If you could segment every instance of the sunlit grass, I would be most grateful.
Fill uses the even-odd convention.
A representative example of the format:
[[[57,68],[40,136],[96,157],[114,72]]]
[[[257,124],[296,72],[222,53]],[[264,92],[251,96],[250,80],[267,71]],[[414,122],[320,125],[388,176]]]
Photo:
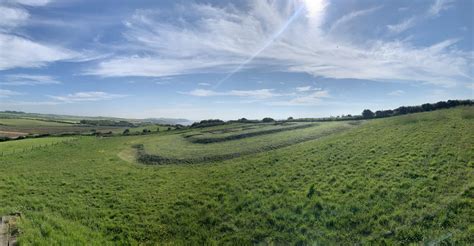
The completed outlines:
[[[317,243],[325,245],[344,244],[404,245],[436,242],[449,245],[467,245],[473,242],[474,178],[474,133],[472,120],[465,117],[465,108],[417,114],[406,123],[403,117],[371,120],[360,126],[319,139],[290,146],[221,162],[187,165],[148,166],[122,160],[117,154],[144,140],[165,138],[176,132],[162,133],[156,136],[139,136],[104,138],[84,137],[68,143],[7,156],[0,158],[0,215],[17,211],[22,212],[20,243],[27,245],[34,244],[181,244],[185,243],[206,244],[310,244]]]

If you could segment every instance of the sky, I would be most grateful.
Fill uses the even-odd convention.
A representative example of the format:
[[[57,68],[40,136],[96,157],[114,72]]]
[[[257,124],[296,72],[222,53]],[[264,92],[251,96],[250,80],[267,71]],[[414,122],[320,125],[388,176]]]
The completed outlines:
[[[345,114],[359,114],[364,109],[380,110],[451,99],[474,99],[474,55],[473,46],[474,0],[402,0],[398,1],[356,0],[168,0],[157,1],[147,0],[0,0],[0,110],[18,110],[27,112],[134,118],[167,117],[195,120],[220,118],[225,120],[241,118],[258,119],[271,116],[275,119],[335,116]]]

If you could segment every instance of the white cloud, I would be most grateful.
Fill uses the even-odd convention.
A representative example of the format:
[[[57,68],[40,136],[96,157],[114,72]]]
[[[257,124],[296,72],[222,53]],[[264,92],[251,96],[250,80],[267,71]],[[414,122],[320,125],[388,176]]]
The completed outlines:
[[[128,95],[116,94],[112,94],[104,92],[96,91],[92,91],[90,92],[79,92],[62,96],[48,96],[51,98],[55,100],[67,103],[79,102],[92,101],[98,101],[114,99],[126,97]]]
[[[165,58],[149,57],[141,57],[133,56],[131,57],[121,57],[101,62],[99,64],[97,68],[88,71],[84,74],[106,76],[104,77],[113,76],[117,77],[134,76],[157,77],[180,75],[181,74],[199,73],[206,69],[221,67],[228,64],[223,61],[203,58],[197,58],[186,60],[182,60],[178,58],[169,59]]]
[[[324,21],[326,3],[318,4],[305,11],[306,15],[302,15],[295,19],[280,36],[275,37],[287,23],[301,2],[255,1],[249,1],[250,8],[243,11],[231,6],[224,8],[220,8],[209,5],[190,4],[183,8],[178,8],[179,22],[171,22],[164,20],[158,12],[145,10],[137,11],[133,17],[126,22],[127,28],[125,35],[133,53],[146,55],[124,55],[106,60],[91,69],[86,73],[104,76],[170,76],[184,74],[215,72],[228,73],[234,71],[258,54],[250,64],[243,66],[243,69],[253,66],[271,66],[282,71],[303,72],[312,75],[340,79],[348,78],[381,81],[413,81],[448,86],[472,79],[469,73],[469,65],[472,61],[470,54],[455,48],[456,39],[446,40],[431,46],[416,46],[407,41],[366,40],[361,42],[339,40],[321,28]],[[409,21],[397,28],[395,24],[391,29],[400,31],[411,25]],[[340,20],[338,26],[348,21]],[[346,19],[354,18],[349,15]],[[359,13],[354,16],[365,14]]]
[[[61,82],[54,79],[53,77],[45,75],[39,75],[19,74],[14,74],[10,75],[6,75],[5,77],[5,81],[1,81],[0,84],[3,85],[17,86],[24,85],[41,85],[56,84],[60,84]]]
[[[22,93],[15,91],[3,89],[0,89],[0,98],[4,98],[12,96],[22,95],[25,93]]]
[[[334,22],[329,29],[329,32],[332,33],[344,27],[350,27],[350,25],[353,21],[355,19],[362,16],[370,14],[379,9],[381,8],[379,7],[374,7],[372,8],[355,11],[345,15],[335,21]]]
[[[209,83],[198,83],[199,86],[211,86],[211,84]]]
[[[440,12],[449,8],[452,7],[453,0],[436,0],[430,7],[428,11],[428,15],[431,16],[438,16]]]
[[[388,94],[388,95],[393,96],[401,96],[406,93],[404,92],[406,91],[400,90],[396,90],[394,91],[393,91],[389,93]]]
[[[275,106],[304,106],[317,105],[321,103],[323,98],[329,98],[330,96],[328,91],[324,90],[319,90],[311,93],[310,94],[302,95],[297,96],[287,101],[283,101],[269,102],[267,104]]]
[[[84,55],[62,48],[49,44],[45,44],[17,34],[17,27],[25,25],[31,24],[30,15],[27,9],[34,7],[42,6],[47,4],[52,1],[44,0],[8,0],[0,2],[0,70],[4,70],[21,67],[26,68],[45,66],[48,63],[64,60],[77,61],[83,61],[88,60],[90,55]]]
[[[233,90],[221,92],[216,91],[212,90],[198,89],[196,89],[189,92],[185,92],[181,94],[185,94],[200,97],[222,96],[226,96],[245,97],[257,99],[266,99],[278,96],[282,95],[281,94],[275,93],[273,89],[269,89],[247,90]]]
[[[391,25],[387,25],[388,30],[392,33],[394,34],[398,34],[403,32],[407,30],[415,25],[415,18],[412,17],[404,20],[401,22],[397,24]]]
[[[296,87],[296,90],[299,92],[304,92],[309,91],[313,88],[310,86],[305,86],[301,87]]]
[[[435,0],[435,2],[427,9],[426,13],[419,15],[414,16],[410,18],[405,19],[399,23],[397,24],[391,25],[387,25],[387,29],[393,34],[398,34],[403,32],[413,27],[419,22],[427,19],[432,17],[436,17],[439,16],[440,12],[449,8],[452,7],[453,0]]]
[[[41,44],[18,36],[5,34],[0,34],[0,49],[2,52],[0,56],[0,70],[10,69],[18,67],[40,67],[50,62],[71,59],[76,57],[79,55],[72,51],[49,45]]]
[[[18,8],[4,6],[0,5],[0,30],[7,28],[10,28],[15,27],[22,24],[26,22],[29,17],[29,13],[25,10]]]
[[[189,92],[180,92],[180,93],[193,96],[202,97],[215,97],[219,96],[244,98],[247,99],[239,103],[255,103],[257,100],[265,105],[278,106],[302,106],[317,105],[321,103],[323,99],[331,97],[328,91],[318,88],[314,88],[310,86],[306,86],[304,87],[297,87],[296,92],[288,93],[281,93],[277,92],[273,89],[244,90],[219,91],[200,89],[196,89]]]

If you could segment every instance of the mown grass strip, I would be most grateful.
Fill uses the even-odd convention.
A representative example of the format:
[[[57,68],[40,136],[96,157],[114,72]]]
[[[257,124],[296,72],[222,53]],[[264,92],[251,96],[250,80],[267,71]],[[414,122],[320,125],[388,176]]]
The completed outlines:
[[[174,158],[164,157],[159,155],[153,154],[146,154],[143,144],[138,144],[133,146],[137,151],[137,162],[148,165],[157,165],[180,164],[194,164],[228,160],[244,156],[250,155],[282,148],[294,145],[300,143],[304,142],[318,139],[335,133],[350,129],[349,127],[338,127],[321,133],[316,135],[310,136],[305,137],[293,140],[272,145],[265,146],[251,150],[233,153],[218,155],[212,155],[200,157],[190,158]]]
[[[223,137],[199,138],[191,138],[193,137],[188,138],[189,141],[193,143],[201,144],[205,144],[222,142],[242,139],[245,138],[258,136],[276,133],[285,131],[289,131],[294,130],[303,129],[316,126],[319,126],[319,124],[308,124],[304,125],[298,125],[298,126],[282,128],[266,130],[245,133],[232,135]]]

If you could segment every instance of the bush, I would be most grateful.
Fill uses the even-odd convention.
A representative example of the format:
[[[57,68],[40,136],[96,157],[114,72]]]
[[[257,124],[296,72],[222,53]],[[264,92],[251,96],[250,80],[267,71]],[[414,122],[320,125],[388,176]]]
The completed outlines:
[[[371,110],[367,109],[365,109],[362,113],[362,117],[366,119],[373,118],[375,115]]]
[[[275,120],[274,119],[269,117],[266,117],[262,119],[262,122],[268,123],[269,122],[274,122]]]
[[[198,123],[198,122],[193,123],[191,126],[193,128],[207,127],[212,126],[221,125],[225,124],[225,122],[219,119],[210,119],[208,120],[203,120]]]

